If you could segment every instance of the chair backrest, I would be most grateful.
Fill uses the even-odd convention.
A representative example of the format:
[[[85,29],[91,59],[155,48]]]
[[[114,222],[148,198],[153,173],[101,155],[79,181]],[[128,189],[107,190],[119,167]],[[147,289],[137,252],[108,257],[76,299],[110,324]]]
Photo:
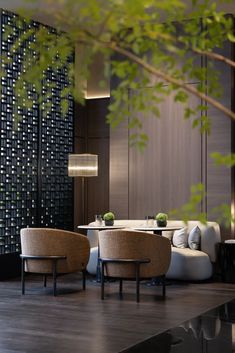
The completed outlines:
[[[76,233],[58,229],[42,228],[25,228],[20,231],[22,255],[47,256],[55,255],[60,256],[66,256],[66,260],[60,260],[58,263],[58,273],[67,273],[85,269],[88,262],[90,249],[89,242],[86,236]],[[39,260],[41,261],[27,260],[25,270],[29,272],[42,273],[46,273],[51,272],[51,261]]]
[[[163,275],[167,272],[170,264],[171,254],[171,248],[170,241],[166,238],[156,235],[144,232],[140,232],[124,230],[107,230],[99,232],[100,257],[115,259],[142,259],[146,258],[150,259],[150,263],[142,264],[140,268],[140,277],[147,278]],[[131,278],[135,277],[135,267],[131,264],[113,264],[109,263],[106,267],[107,275],[115,277]]]

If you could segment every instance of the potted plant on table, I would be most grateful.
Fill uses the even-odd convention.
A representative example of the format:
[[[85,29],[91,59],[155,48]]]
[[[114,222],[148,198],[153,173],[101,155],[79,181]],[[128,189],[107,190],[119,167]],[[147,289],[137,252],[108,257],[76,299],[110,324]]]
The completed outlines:
[[[157,226],[162,227],[166,227],[167,223],[168,216],[166,215],[168,214],[162,213],[158,213],[155,218],[157,222]]]
[[[104,214],[103,217],[103,218],[105,222],[105,226],[113,226],[114,222],[115,216],[113,212],[108,212]]]

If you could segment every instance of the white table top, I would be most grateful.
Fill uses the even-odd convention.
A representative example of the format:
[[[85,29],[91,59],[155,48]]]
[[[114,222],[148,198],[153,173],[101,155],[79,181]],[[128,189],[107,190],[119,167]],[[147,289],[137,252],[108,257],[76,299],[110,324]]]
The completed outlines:
[[[182,228],[182,226],[174,226],[158,227],[157,225],[149,226],[142,225],[133,227],[132,226],[124,225],[115,225],[115,224],[112,226],[108,226],[102,225],[98,226],[92,225],[80,225],[76,228],[83,230],[98,230],[117,229],[121,229],[128,228],[133,230],[144,231],[160,232],[167,231],[171,231],[178,230]]]
[[[122,229],[127,227],[124,224],[123,226],[119,225],[107,226],[103,225],[101,226],[85,225],[80,225],[76,228],[80,229],[89,230],[99,230],[116,229]]]
[[[182,228],[182,226],[172,226],[160,227],[153,225],[154,226],[149,226],[139,225],[141,226],[130,227],[135,230],[152,231],[171,231],[178,230]]]

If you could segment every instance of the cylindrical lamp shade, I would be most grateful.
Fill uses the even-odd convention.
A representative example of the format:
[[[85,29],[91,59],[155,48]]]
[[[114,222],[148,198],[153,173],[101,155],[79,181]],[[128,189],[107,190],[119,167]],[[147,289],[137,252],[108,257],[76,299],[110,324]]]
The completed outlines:
[[[68,167],[68,175],[71,177],[81,176],[82,177],[87,177],[98,176],[98,155],[90,154],[69,154]]]

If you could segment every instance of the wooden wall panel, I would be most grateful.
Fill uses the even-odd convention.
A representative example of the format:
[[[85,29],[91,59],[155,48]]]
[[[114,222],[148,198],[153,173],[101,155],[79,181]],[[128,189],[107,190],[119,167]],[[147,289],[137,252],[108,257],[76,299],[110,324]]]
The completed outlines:
[[[212,112],[212,109],[209,114],[213,114],[213,128],[211,133],[207,139],[207,151],[208,155],[207,168],[207,210],[209,217],[213,220],[216,216],[212,213],[213,208],[223,203],[231,204],[231,169],[224,166],[216,166],[210,157],[210,153],[216,151],[227,155],[230,151],[231,145],[231,123],[226,116],[223,116],[217,112]]]
[[[77,226],[83,223],[82,216],[82,207],[83,209],[82,200],[82,182],[80,177],[75,177],[73,178],[74,188],[74,231],[77,231]],[[75,137],[74,142],[75,144],[74,153],[80,154],[78,153],[84,153],[85,149],[85,139],[80,137]]]
[[[109,101],[109,98],[103,98],[99,99],[95,99],[87,100],[85,106],[78,106],[76,111],[75,126],[75,146],[74,153],[91,153],[98,154],[98,177],[85,178],[85,219],[82,218],[82,185],[81,178],[79,177],[74,178],[74,229],[77,230],[77,225],[81,224],[85,224],[93,220],[95,214],[104,212],[109,209],[109,131],[109,127],[106,123],[106,118]]]
[[[93,138],[88,140],[88,152],[98,154],[98,177],[87,178],[87,218],[88,222],[94,221],[94,214],[103,214],[109,210],[109,138],[102,138],[104,139],[97,138]]]
[[[160,107],[162,118],[159,120],[150,116],[143,123],[144,129],[150,139],[148,146],[142,156],[135,148],[129,148],[128,142],[129,134],[125,122],[110,134],[110,207],[116,213],[118,218],[142,218],[146,215],[152,215],[160,211],[168,212],[172,208],[179,207],[189,199],[191,185],[200,182],[205,184],[207,194],[202,204],[202,211],[206,211],[210,221],[216,219],[216,215],[212,212],[213,208],[223,203],[230,205],[235,199],[234,193],[235,187],[234,175],[229,168],[215,166],[210,157],[211,152],[216,151],[226,154],[234,152],[235,145],[234,126],[229,119],[213,108],[209,107],[208,114],[212,119],[212,130],[210,134],[201,136],[198,130],[193,130],[189,121],[182,121],[183,111],[182,105],[174,103],[173,96],[166,97],[166,102],[162,103]],[[234,88],[234,76],[229,67],[222,63],[216,63],[216,69],[222,73],[220,83],[224,90],[221,102],[231,109],[235,109]],[[227,43],[219,52],[229,58],[234,58],[234,46]],[[195,64],[206,66],[207,60],[198,56]],[[224,230],[222,225],[222,236],[231,237],[230,229]],[[198,103],[198,99],[192,97],[189,105],[193,107]],[[114,79],[111,87],[115,87],[119,83]],[[192,85],[196,83],[190,80],[188,82]]]
[[[222,203],[230,205],[235,186],[234,176],[229,168],[216,167],[210,158],[210,152],[217,151],[228,155],[234,147],[234,139],[231,121],[215,109],[209,108],[208,113],[212,120],[212,130],[210,135],[201,136],[197,129],[192,129],[190,122],[182,121],[183,111],[182,105],[174,103],[173,96],[169,96],[160,107],[162,118],[159,120],[150,116],[144,122],[144,129],[150,138],[149,145],[142,156],[135,148],[129,148],[128,142],[129,134],[125,122],[110,134],[110,206],[117,214],[117,218],[142,218],[146,215],[151,215],[161,211],[168,211],[173,208],[178,207],[188,200],[191,185],[202,181],[206,187],[207,194],[202,204],[202,210],[207,212],[209,221],[217,218],[211,210]],[[225,91],[220,101],[228,107],[234,109],[235,104],[233,95],[234,87],[234,79],[228,66],[221,63],[215,67],[222,72],[221,84]],[[228,57],[234,57],[232,46],[226,44],[221,53]],[[191,98],[190,106],[194,107],[199,101],[195,98]],[[224,231],[222,226],[222,234],[226,234],[231,237],[230,229]],[[206,59],[201,64],[206,65]]]
[[[75,106],[74,130],[74,153],[78,154],[86,152],[86,107],[76,103]],[[82,208],[83,210],[82,199],[82,182],[80,177],[73,178],[74,192],[74,231],[77,231],[77,226],[83,223],[83,218],[82,220],[83,215]]]
[[[142,155],[136,148],[131,148],[129,154],[129,212],[130,218],[144,218],[145,215],[154,215],[159,211],[168,212],[172,209],[179,207],[184,203],[188,201],[190,194],[190,186],[201,181],[201,135],[197,129],[192,129],[191,122],[183,119],[183,109],[182,105],[174,102],[173,96],[169,96],[166,101],[159,106],[161,118],[159,119],[149,115],[148,118],[143,120],[143,128],[149,137],[149,144]],[[198,100],[192,97],[190,105],[193,109]]]
[[[231,152],[232,138],[232,123],[229,118],[210,106],[208,113],[212,121],[212,127],[210,135],[207,138],[207,211],[209,219],[213,220],[217,218],[212,209],[224,203],[231,205],[232,190],[231,179],[232,178],[231,169],[223,166],[216,166],[210,157],[211,152],[219,152],[223,154],[227,154]],[[218,71],[222,73],[220,79],[220,83],[223,90],[223,94],[220,100],[222,104],[223,104],[231,110],[232,106],[232,87],[233,78],[231,69],[223,63],[217,63],[215,66]],[[223,49],[218,52],[230,58],[232,54],[232,47],[230,43],[226,43]],[[222,231],[227,238],[230,232],[230,228]]]
[[[109,210],[109,126],[106,121],[106,117],[108,112],[109,98],[102,98],[98,99],[91,99],[87,100],[87,152],[98,155],[98,177],[87,178],[86,183],[86,223],[93,221],[95,214],[102,214]]]
[[[98,99],[91,99],[87,100],[86,106],[87,108],[87,135],[88,139],[93,138],[109,138],[109,124],[106,123],[106,118],[108,111],[109,98],[102,98]]]
[[[125,123],[120,124],[117,128],[110,130],[110,186],[109,190],[110,194],[109,202],[110,208],[115,214],[117,218],[122,219],[129,219],[128,192],[128,170],[129,160],[128,156],[129,152],[128,139],[128,130]]]

